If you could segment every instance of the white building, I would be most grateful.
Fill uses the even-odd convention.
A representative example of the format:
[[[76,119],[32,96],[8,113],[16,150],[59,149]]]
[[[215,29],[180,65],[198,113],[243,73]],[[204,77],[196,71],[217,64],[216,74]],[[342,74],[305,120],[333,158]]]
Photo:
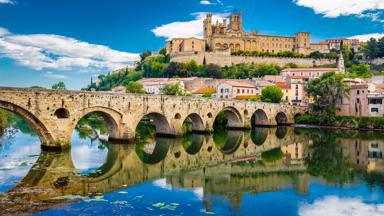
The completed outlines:
[[[145,90],[147,94],[162,94],[162,90],[166,85],[171,84],[180,83],[180,84],[184,90],[185,88],[185,83],[177,79],[163,78],[145,78],[137,82],[142,83]]]
[[[258,95],[257,87],[255,82],[250,80],[227,80],[217,86],[217,98],[231,99],[249,99]]]

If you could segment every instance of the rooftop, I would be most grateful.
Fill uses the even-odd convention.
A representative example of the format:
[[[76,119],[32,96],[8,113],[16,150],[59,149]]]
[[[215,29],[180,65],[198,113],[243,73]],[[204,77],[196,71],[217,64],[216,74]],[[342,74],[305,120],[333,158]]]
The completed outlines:
[[[223,83],[230,85],[234,87],[239,87],[252,88],[256,88],[256,83],[250,80],[228,80]]]
[[[289,83],[283,82],[276,82],[276,86],[281,89],[291,89],[291,85]]]
[[[202,88],[192,91],[193,94],[212,94],[217,92],[216,88]]]

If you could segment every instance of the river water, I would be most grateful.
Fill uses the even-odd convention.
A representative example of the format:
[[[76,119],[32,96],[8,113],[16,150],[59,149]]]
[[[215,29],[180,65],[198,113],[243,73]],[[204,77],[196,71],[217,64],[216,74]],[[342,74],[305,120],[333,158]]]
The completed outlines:
[[[153,138],[134,144],[115,144],[94,140],[75,131],[73,135],[71,151],[62,153],[41,152],[39,138],[29,130],[13,126],[5,129],[0,140],[0,208],[4,214],[69,215],[174,215],[268,215],[384,215],[384,134],[350,131],[332,131],[289,127],[269,128],[255,128],[249,131],[220,131],[212,135],[189,134],[182,138]]]

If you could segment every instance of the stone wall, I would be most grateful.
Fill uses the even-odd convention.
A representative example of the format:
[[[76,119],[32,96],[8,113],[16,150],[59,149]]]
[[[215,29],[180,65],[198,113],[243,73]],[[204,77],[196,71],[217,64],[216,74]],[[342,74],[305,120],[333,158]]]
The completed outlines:
[[[225,51],[223,52],[188,52],[173,54],[171,56],[171,62],[188,62],[192,60],[196,61],[199,65],[204,63],[204,57],[207,64],[213,63],[223,67],[224,66],[229,66],[238,64],[243,63],[273,63],[278,65],[282,67],[289,63],[294,63],[299,65],[303,67],[310,67],[324,65],[337,64],[336,60],[326,59],[299,58],[270,57],[258,57],[238,56],[234,56],[230,54],[230,52]]]
[[[97,92],[64,91],[12,88],[0,88],[0,107],[16,113],[24,117],[37,132],[44,147],[63,148],[69,147],[73,131],[80,119],[89,113],[97,112],[102,114],[109,126],[110,138],[117,140],[134,140],[136,127],[144,116],[149,116],[153,119],[157,133],[166,135],[179,136],[183,135],[182,127],[184,120],[190,117],[193,123],[193,130],[203,132],[212,132],[215,118],[222,110],[227,115],[229,128],[249,128],[251,124],[251,116],[259,110],[257,118],[261,120],[257,124],[267,125],[288,124],[294,122],[294,116],[305,112],[307,108],[280,104],[275,104],[245,101],[170,96],[156,95],[142,95],[119,93]],[[276,117],[282,115],[286,117],[282,119]]]

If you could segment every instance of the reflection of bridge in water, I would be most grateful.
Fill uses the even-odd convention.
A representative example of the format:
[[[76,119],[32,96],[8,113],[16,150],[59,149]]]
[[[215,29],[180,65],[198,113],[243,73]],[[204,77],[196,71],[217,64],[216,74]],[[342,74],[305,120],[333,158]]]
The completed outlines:
[[[28,174],[18,186],[8,192],[8,198],[26,202],[44,200],[69,194],[73,195],[90,196],[115,191],[122,188],[165,177],[167,183],[175,187],[193,188],[202,187],[206,197],[217,194],[226,196],[235,203],[241,201],[241,195],[248,192],[255,193],[267,191],[275,191],[283,187],[292,186],[302,193],[306,193],[310,176],[304,172],[305,168],[303,164],[293,165],[284,163],[262,164],[254,163],[248,164],[240,161],[260,160],[262,152],[286,146],[291,144],[304,143],[308,141],[305,137],[294,133],[293,128],[289,127],[281,128],[258,129],[262,131],[257,146],[251,137],[252,133],[241,131],[228,131],[228,137],[220,149],[211,136],[193,134],[189,139],[174,139],[158,138],[152,154],[144,151],[144,145],[110,145],[106,163],[95,173],[88,175],[81,175],[76,172],[69,152],[63,153],[51,153],[43,152]],[[36,194],[31,196],[30,192],[26,193],[26,188],[49,190],[49,193]],[[280,174],[285,172],[296,173],[292,176]],[[7,208],[12,210],[12,205]]]

